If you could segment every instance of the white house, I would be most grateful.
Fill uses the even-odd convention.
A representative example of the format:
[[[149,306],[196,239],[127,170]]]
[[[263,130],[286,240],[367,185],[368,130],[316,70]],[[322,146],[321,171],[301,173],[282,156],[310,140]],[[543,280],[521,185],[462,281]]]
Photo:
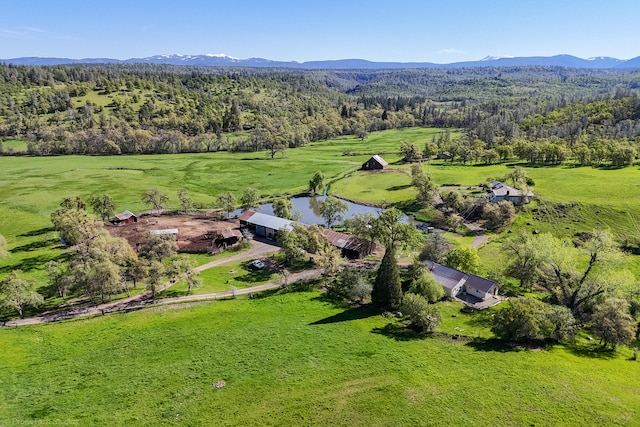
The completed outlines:
[[[495,181],[490,184],[491,188],[491,191],[488,196],[489,201],[493,203],[498,203],[505,200],[517,205],[521,205],[530,203],[534,195],[534,194],[531,190],[523,191],[507,185],[501,182]]]
[[[435,280],[443,287],[446,296],[454,298],[458,298],[465,294],[470,295],[482,301],[492,300],[495,299],[499,301],[498,296],[499,285],[491,280],[472,274],[463,272],[431,261],[426,261],[429,269]]]

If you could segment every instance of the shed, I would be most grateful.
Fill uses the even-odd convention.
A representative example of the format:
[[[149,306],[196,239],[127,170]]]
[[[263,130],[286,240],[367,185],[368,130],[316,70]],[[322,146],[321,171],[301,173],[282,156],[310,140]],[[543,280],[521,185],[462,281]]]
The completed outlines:
[[[235,244],[242,240],[243,240],[243,236],[240,230],[236,229],[232,229],[228,230],[224,230],[220,233],[216,239],[216,245],[224,247]]]
[[[293,229],[293,221],[253,211],[246,211],[239,217],[240,225],[248,228],[258,236],[270,239],[275,239],[277,236],[277,231],[284,229],[290,230]]]
[[[379,170],[386,169],[388,168],[388,164],[382,157],[378,155],[374,155],[362,165],[362,170]]]
[[[138,222],[138,217],[134,214],[131,212],[127,210],[123,212],[115,215],[114,220],[113,218],[112,223],[120,225],[125,224]]]
[[[328,229],[322,229],[323,233],[333,245],[341,250],[343,256],[353,259],[356,258],[360,258],[369,255],[375,247],[375,243],[365,240],[349,234],[343,233]]]
[[[169,229],[150,230],[150,234],[157,235],[177,235],[179,231],[177,228],[172,228],[170,229]]]

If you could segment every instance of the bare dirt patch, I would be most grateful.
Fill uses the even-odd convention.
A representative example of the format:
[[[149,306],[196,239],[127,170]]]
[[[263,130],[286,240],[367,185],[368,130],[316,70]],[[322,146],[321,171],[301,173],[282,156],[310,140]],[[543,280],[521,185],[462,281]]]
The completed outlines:
[[[136,248],[150,231],[159,230],[178,229],[177,240],[181,252],[217,252],[219,249],[216,243],[216,239],[225,230],[239,229],[239,220],[221,220],[217,218],[205,216],[179,215],[145,216],[140,217],[137,222],[129,224],[119,225],[108,224],[104,226],[112,236],[125,238],[133,248]]]

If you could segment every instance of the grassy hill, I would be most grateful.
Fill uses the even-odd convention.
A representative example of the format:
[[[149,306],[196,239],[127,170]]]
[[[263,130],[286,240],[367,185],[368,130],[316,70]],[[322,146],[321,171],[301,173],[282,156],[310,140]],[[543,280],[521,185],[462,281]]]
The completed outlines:
[[[291,425],[506,425],[632,425],[640,416],[640,364],[627,360],[631,351],[623,349],[619,354],[583,352],[585,343],[545,350],[520,350],[483,339],[453,340],[448,338],[454,331],[471,337],[486,336],[485,320],[460,313],[457,305],[442,307],[446,314],[443,337],[419,339],[393,321],[365,309],[336,307],[316,292],[276,294],[267,298],[158,308],[149,311],[0,331],[0,399],[0,425],[19,421],[47,425],[65,422],[83,425]],[[225,381],[225,386],[216,390],[214,383]]]

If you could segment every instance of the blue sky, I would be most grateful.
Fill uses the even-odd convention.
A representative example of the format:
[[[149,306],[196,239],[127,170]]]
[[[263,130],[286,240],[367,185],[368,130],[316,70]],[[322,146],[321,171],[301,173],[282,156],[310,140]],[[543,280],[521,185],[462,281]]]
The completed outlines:
[[[640,55],[640,1],[634,0],[556,0],[550,1],[504,0],[398,0],[394,1],[244,0],[175,0],[171,1],[115,0],[100,2],[89,0],[4,0],[0,6],[0,58],[43,56],[76,58],[103,57],[123,59],[169,53],[195,54],[222,53],[241,58],[260,57],[276,60],[297,61],[358,58],[375,61],[420,62],[445,63],[480,59],[486,56],[548,56],[567,53],[580,57],[611,56],[626,60]]]

